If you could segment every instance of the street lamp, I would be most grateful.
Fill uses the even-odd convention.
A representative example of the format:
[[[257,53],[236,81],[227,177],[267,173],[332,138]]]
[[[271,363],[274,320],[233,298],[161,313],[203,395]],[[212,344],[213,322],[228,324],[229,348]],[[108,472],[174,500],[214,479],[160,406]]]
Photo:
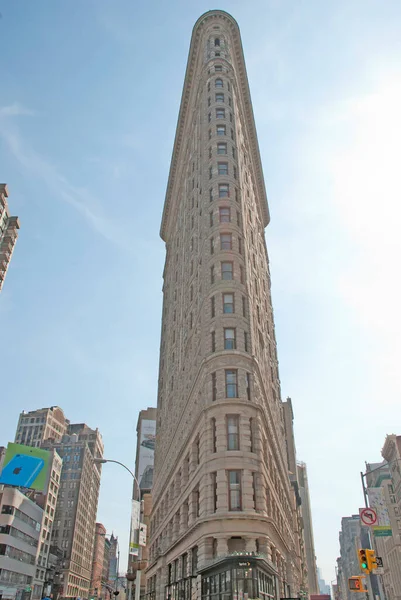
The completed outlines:
[[[124,464],[118,461],[111,459],[98,458],[94,458],[93,461],[96,464],[114,463],[120,465],[128,471],[132,477],[134,481],[133,491],[133,495],[132,499],[135,500],[135,483],[137,488],[138,494],[138,499],[140,502],[140,486],[138,481],[136,477],[132,471]],[[139,568],[136,573],[135,586],[135,600],[140,600],[140,589],[141,571]],[[131,585],[133,580],[128,577],[131,573],[127,573],[127,579]],[[129,593],[129,600],[131,600],[131,586],[130,584]]]

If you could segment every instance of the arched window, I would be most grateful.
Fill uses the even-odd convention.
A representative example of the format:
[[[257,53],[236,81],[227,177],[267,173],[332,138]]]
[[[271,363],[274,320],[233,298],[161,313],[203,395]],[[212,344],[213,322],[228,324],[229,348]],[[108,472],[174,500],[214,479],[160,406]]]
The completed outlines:
[[[215,38],[214,43],[215,46],[220,46],[220,40],[219,38]]]
[[[215,87],[218,88],[223,88],[223,80],[221,78],[217,78],[215,81]]]

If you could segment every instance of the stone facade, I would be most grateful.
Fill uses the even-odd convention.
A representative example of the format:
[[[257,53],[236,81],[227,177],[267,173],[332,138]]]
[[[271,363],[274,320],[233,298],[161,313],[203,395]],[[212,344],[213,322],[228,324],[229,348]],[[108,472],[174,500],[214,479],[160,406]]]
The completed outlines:
[[[2,288],[18,235],[18,231],[20,226],[18,217],[10,216],[7,199],[8,197],[8,189],[6,184],[0,184],[0,293]]]
[[[250,96],[238,25],[232,17],[223,11],[209,11],[198,20],[193,31],[162,222],[161,235],[166,244],[166,254],[159,377],[155,471],[147,580],[150,598],[165,598],[165,585],[182,581],[181,598],[200,597],[201,576],[197,573],[208,565],[236,552],[263,556],[278,596],[296,596],[300,588],[302,575],[299,561],[293,491],[289,481],[270,283],[269,263],[264,234],[269,215]]]
[[[103,524],[97,522],[95,528],[94,550],[93,553],[92,570],[90,591],[90,595],[94,595],[98,597],[102,596],[103,571],[104,567],[106,529]]]
[[[393,535],[386,538],[377,538],[378,550],[383,553],[384,573],[383,581],[388,600],[401,600],[401,436],[393,435],[387,435],[382,451],[383,458],[389,463],[386,469],[375,473],[376,477],[375,481],[370,482],[368,477],[368,483],[375,485],[379,485],[383,487],[385,499],[389,514],[391,525]]]

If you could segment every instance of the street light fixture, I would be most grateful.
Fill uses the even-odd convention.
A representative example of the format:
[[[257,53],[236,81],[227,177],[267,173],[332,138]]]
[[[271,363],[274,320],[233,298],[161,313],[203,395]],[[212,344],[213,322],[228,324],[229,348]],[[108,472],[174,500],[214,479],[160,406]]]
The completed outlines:
[[[140,486],[138,481],[136,477],[132,471],[124,464],[118,461],[111,459],[106,459],[98,457],[93,459],[94,464],[98,464],[113,463],[117,464],[121,466],[129,472],[133,479],[138,491],[138,500],[141,501],[140,494]],[[141,571],[139,568],[136,573],[135,584],[135,600],[140,600],[140,589]],[[127,580],[131,583],[133,580],[128,575],[132,575],[127,573]],[[135,500],[135,484],[133,490],[132,500]],[[129,600],[132,600],[130,599],[131,591],[129,595]]]

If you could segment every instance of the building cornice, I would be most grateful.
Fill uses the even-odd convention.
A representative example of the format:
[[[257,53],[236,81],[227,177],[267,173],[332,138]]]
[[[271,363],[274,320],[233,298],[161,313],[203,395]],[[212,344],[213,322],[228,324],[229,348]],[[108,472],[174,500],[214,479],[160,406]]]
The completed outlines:
[[[188,140],[186,133],[193,116],[189,110],[191,96],[194,97],[197,92],[194,87],[198,56],[204,54],[198,50],[204,29],[212,21],[223,21],[230,26],[233,59],[235,63],[235,71],[240,92],[240,99],[244,113],[251,152],[258,198],[265,228],[270,219],[265,186],[250,92],[239,28],[237,23],[233,17],[224,11],[215,10],[204,13],[197,21],[193,29],[178,119],[177,128],[173,149],[171,164],[161,225],[160,236],[167,243],[169,238],[169,226],[173,212],[173,206],[179,197],[178,190],[180,185],[179,168],[180,160],[185,149],[185,145]]]

